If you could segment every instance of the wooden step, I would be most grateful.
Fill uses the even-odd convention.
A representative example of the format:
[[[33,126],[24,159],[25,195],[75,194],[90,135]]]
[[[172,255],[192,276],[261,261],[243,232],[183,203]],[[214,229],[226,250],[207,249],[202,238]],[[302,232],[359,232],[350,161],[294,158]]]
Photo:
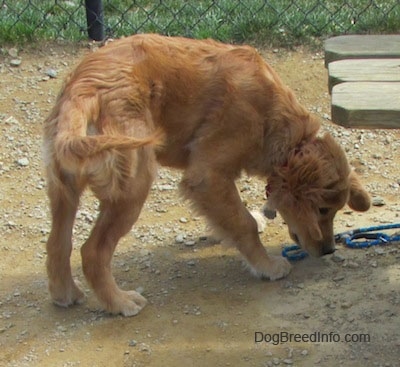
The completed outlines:
[[[330,38],[325,43],[325,65],[328,66],[328,64],[334,61],[345,59],[349,59],[390,58],[400,58],[400,35],[346,35]]]
[[[400,128],[400,82],[346,82],[334,86],[332,90],[332,121],[337,124],[347,127],[356,128]]]
[[[375,82],[400,82],[400,58],[396,59],[351,59],[331,62],[328,66],[329,76],[329,91],[331,92],[333,86],[343,82],[364,82],[368,81]]]

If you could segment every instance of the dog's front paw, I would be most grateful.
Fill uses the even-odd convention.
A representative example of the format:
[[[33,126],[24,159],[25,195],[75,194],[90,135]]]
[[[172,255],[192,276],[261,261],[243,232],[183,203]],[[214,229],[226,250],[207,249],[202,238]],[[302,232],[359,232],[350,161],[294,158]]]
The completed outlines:
[[[268,279],[273,281],[274,280],[280,279],[286,276],[290,273],[292,266],[286,258],[279,256],[268,256],[268,258],[264,259],[260,262],[255,265],[251,266],[252,271],[257,277]]]

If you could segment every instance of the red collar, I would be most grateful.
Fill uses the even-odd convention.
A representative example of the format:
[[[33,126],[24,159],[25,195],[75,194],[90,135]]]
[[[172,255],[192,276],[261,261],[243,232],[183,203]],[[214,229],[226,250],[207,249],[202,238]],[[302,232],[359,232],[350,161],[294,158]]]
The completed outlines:
[[[265,187],[266,196],[267,198],[272,194],[273,190],[271,186],[271,184],[267,183],[267,184]],[[302,148],[304,144],[299,144],[293,149],[294,155],[297,155],[301,153],[302,152]],[[288,161],[287,161],[281,166],[284,167],[288,167]],[[316,140],[312,140],[311,143],[314,143],[315,141]]]
[[[268,184],[265,186],[266,195],[267,199],[271,194],[272,192],[272,188],[270,184]]]

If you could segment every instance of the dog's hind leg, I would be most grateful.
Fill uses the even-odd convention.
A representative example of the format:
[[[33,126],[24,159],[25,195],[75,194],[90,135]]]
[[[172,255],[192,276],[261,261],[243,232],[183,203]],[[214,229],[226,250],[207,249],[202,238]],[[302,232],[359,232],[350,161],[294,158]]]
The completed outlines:
[[[79,202],[79,198],[83,188],[78,186],[72,176],[64,175],[59,172],[59,177],[55,180],[48,179],[48,194],[50,202],[52,221],[51,231],[46,245],[47,255],[47,270],[49,281],[49,288],[50,294],[54,303],[60,306],[67,307],[73,304],[83,302],[84,295],[77,284],[72,277],[70,262],[70,257],[72,250],[72,233],[74,221]]]
[[[100,200],[100,212],[90,236],[81,249],[83,268],[86,278],[104,308],[109,312],[115,314],[121,314],[125,316],[133,316],[140,312],[147,302],[145,298],[135,291],[124,291],[119,288],[112,274],[111,265],[112,257],[117,244],[121,237],[128,233],[137,219],[147,196],[156,171],[155,160],[143,155],[140,160],[134,177],[127,177],[124,181],[124,190],[115,197],[111,197],[107,189],[92,188]],[[103,195],[108,195],[105,199]]]

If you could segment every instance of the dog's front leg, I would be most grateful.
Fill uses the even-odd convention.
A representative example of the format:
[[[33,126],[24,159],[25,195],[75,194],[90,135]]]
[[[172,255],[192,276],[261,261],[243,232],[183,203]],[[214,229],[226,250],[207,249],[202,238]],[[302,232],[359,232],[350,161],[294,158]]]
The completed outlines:
[[[274,280],[284,277],[290,272],[291,266],[287,260],[282,257],[268,255],[259,238],[257,224],[255,220],[246,208],[242,202],[233,180],[228,178],[220,173],[203,171],[201,175],[197,174],[192,174],[189,169],[185,174],[181,184],[184,195],[193,201],[200,213],[205,215],[218,232],[225,238],[234,243],[249,265],[253,273],[258,276]]]

